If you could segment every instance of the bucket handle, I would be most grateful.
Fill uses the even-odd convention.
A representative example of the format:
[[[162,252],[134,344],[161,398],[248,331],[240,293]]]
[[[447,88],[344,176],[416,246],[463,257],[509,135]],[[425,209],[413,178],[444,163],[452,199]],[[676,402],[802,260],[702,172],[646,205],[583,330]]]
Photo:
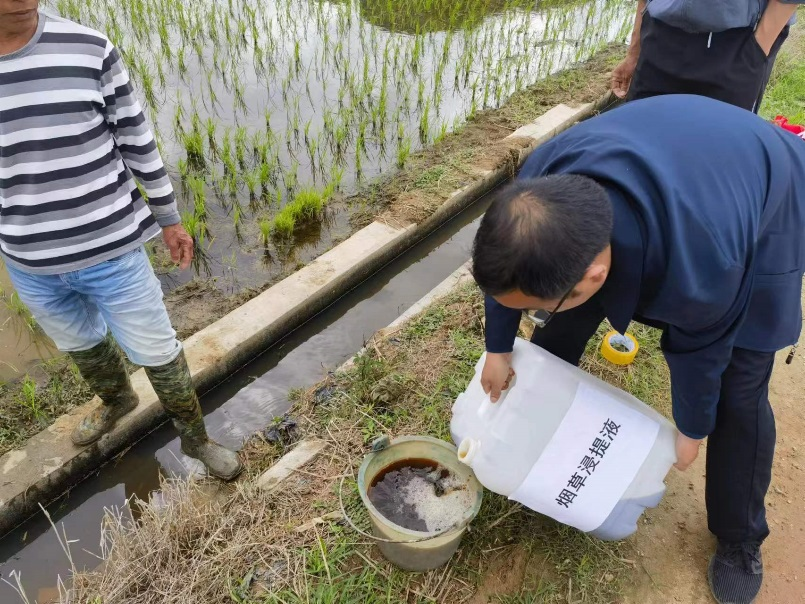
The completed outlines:
[[[339,483],[338,492],[339,503],[342,515],[350,527],[356,532],[364,537],[376,542],[399,544],[407,544],[418,543],[434,539],[454,530],[463,529],[469,524],[470,520],[466,519],[459,521],[448,527],[434,534],[423,537],[407,540],[397,540],[381,538],[368,533],[357,527],[347,512],[343,500],[343,487],[346,477],[342,476]]]

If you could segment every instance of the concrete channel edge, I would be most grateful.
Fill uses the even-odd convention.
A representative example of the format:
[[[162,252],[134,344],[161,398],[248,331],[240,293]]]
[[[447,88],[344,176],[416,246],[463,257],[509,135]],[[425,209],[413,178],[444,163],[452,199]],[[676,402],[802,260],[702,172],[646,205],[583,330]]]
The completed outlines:
[[[327,442],[314,438],[302,440],[253,481],[258,487],[269,493],[277,491],[285,480],[291,477],[300,469],[314,460],[327,446]],[[435,303],[445,298],[462,285],[473,281],[470,269],[472,263],[468,261],[451,274],[391,323],[377,332],[375,337],[388,337],[400,329],[409,321]],[[335,371],[339,373],[347,370],[366,349],[364,347]],[[304,530],[304,525],[295,530]]]
[[[505,165],[495,170],[480,172],[480,178],[453,193],[436,212],[420,223],[397,226],[375,221],[306,266],[187,339],[184,346],[196,387],[202,393],[215,386],[283,336],[300,326],[489,191],[512,175],[512,165]],[[70,433],[86,412],[97,404],[97,399],[75,409],[29,440],[24,447],[7,452],[0,459],[0,535],[4,534],[36,512],[39,504],[46,504],[62,495],[72,486],[154,429],[164,418],[164,413],[143,369],[132,374],[132,383],[141,400],[137,409],[121,420],[114,430],[92,445],[82,448],[75,447],[70,440]],[[608,104],[611,98],[608,92],[596,102],[574,107],[557,105],[529,124],[512,133],[510,137],[530,138],[531,142],[519,151],[518,168],[537,146]]]

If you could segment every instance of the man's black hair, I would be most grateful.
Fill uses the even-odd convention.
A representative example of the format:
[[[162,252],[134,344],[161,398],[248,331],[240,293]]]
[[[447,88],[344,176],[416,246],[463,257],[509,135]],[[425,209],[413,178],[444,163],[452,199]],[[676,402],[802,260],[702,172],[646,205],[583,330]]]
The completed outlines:
[[[518,290],[527,295],[548,300],[559,299],[581,280],[595,257],[609,245],[613,222],[613,213],[611,203],[604,189],[592,179],[581,175],[564,174],[530,179],[519,179],[501,189],[483,218],[475,238],[472,256],[474,277],[483,291],[490,295],[499,295]]]

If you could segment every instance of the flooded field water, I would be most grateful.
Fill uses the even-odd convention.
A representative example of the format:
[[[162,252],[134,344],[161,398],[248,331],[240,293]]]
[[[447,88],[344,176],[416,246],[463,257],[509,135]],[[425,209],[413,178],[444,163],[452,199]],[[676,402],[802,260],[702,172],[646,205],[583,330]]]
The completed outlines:
[[[0,261],[0,382],[12,379],[27,372],[39,362],[51,358],[55,353],[52,344],[35,325],[25,307],[21,302],[14,291],[4,265]]]
[[[122,53],[139,98],[154,127],[158,142],[177,190],[183,224],[196,239],[198,261],[192,271],[174,271],[158,244],[147,247],[167,292],[199,275],[212,278],[216,286],[229,294],[262,285],[309,261],[351,233],[350,213],[369,201],[346,204],[337,200],[360,190],[361,184],[404,166],[411,153],[459,128],[479,111],[503,104],[512,93],[574,63],[588,59],[604,45],[626,37],[634,10],[628,0],[586,0],[567,2],[524,0],[414,0],[393,3],[386,0],[280,0],[258,4],[242,0],[47,0],[47,10],[107,33]],[[0,377],[8,378],[25,372],[37,356],[37,345],[15,318],[0,331]],[[15,313],[0,307],[0,322]]]
[[[499,106],[510,94],[567,65],[587,59],[602,45],[626,34],[632,14],[631,2],[606,0],[542,4],[533,0],[459,0],[449,3],[420,0],[394,3],[376,0],[279,0],[272,2],[184,0],[58,0],[51,5],[60,14],[107,33],[121,51],[144,107],[151,120],[181,199],[183,223],[197,240],[201,273],[235,278],[239,286],[259,285],[300,246],[308,248],[295,260],[304,262],[331,228],[342,228],[349,212],[338,212],[322,225],[326,206],[341,193],[354,193],[362,182],[404,165],[412,152],[454,130],[481,109]],[[177,274],[173,285],[191,277]]]
[[[140,101],[150,119],[175,186],[185,227],[196,238],[198,261],[192,271],[176,272],[158,245],[147,246],[166,292],[198,276],[209,277],[227,294],[263,285],[311,260],[351,233],[350,214],[369,201],[346,204],[337,200],[360,190],[361,184],[404,166],[410,154],[459,127],[479,111],[501,105],[512,93],[592,55],[604,45],[626,37],[634,9],[628,0],[587,0],[568,2],[521,0],[459,0],[448,3],[420,0],[393,3],[386,0],[280,0],[258,4],[242,0],[46,0],[45,9],[107,33],[122,53]],[[27,329],[1,266],[0,278],[5,294],[0,310],[0,380],[25,373],[38,358],[49,356],[48,340]]]

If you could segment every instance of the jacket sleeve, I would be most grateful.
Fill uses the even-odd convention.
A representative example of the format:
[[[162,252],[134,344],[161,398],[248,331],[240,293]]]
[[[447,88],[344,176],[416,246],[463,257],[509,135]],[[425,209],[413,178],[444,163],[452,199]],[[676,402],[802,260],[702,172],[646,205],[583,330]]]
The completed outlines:
[[[715,428],[716,414],[721,388],[721,376],[729,365],[736,336],[745,316],[751,287],[751,279],[748,283],[734,270],[731,275],[725,273],[718,283],[713,283],[711,291],[720,293],[723,299],[731,300],[729,307],[719,309],[714,319],[712,306],[697,306],[695,300],[689,300],[679,307],[686,306],[686,312],[690,315],[700,314],[709,322],[697,325],[687,321],[685,329],[670,326],[664,331],[661,343],[662,349],[670,370],[673,416],[679,430],[688,437],[699,439],[707,437]]]
[[[150,209],[158,224],[163,227],[179,223],[180,217],[175,200],[173,188],[157,148],[152,132],[149,128],[117,49],[108,41],[101,73],[101,90],[104,100],[102,111],[124,163],[145,191]]]
[[[522,314],[521,311],[503,306],[490,296],[485,295],[485,339],[487,352],[496,353],[511,353],[518,330]]]

